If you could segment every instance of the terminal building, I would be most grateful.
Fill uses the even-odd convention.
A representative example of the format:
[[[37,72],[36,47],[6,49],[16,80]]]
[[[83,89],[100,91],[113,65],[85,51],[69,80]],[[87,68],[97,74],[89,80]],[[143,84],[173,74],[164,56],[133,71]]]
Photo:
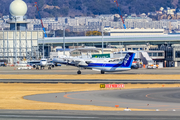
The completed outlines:
[[[110,46],[120,46],[124,48],[124,50],[142,51],[146,51],[152,59],[156,62],[163,62],[165,67],[176,67],[180,66],[180,35],[176,34],[175,35],[171,34],[165,34],[161,35],[150,35],[122,36],[104,36],[103,38],[104,44],[104,48],[108,48]],[[102,46],[102,37],[100,36],[93,36],[87,37],[66,37],[65,40],[65,44],[66,48],[68,48],[74,46],[75,49],[76,47],[77,46],[91,46],[99,48],[103,47]],[[53,38],[49,38],[39,39],[38,41],[38,45],[42,47],[43,42],[45,43],[46,53],[45,52],[46,57],[50,57],[50,51],[57,46],[63,46],[63,38],[61,37],[55,37]],[[101,53],[103,52],[98,52]]]
[[[144,35],[163,35],[164,33],[164,29],[119,29],[109,28],[105,28],[104,30],[109,33],[110,36],[129,36]]]

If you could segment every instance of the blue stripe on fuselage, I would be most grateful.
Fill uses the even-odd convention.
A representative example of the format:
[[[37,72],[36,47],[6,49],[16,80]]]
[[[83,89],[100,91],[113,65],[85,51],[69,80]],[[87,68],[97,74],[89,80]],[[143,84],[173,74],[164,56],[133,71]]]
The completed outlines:
[[[88,67],[101,67],[110,68],[110,67],[114,69],[117,68],[131,68],[131,66],[135,56],[135,53],[127,53],[123,61],[124,62],[114,63],[92,63],[88,64]]]
[[[116,64],[102,63],[91,63],[87,65],[89,66],[87,67],[121,67],[122,64]]]

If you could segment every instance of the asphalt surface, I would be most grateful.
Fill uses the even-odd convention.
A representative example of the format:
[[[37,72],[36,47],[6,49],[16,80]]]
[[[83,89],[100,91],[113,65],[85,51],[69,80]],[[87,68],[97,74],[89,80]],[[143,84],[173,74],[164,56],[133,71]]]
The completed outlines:
[[[15,67],[0,67],[0,74],[55,74],[70,75],[68,74],[76,75],[78,70],[78,68],[77,67],[67,66],[63,66],[61,67],[57,67],[53,68],[50,70],[49,71],[46,67],[45,70],[34,70],[36,69],[30,70],[17,70]],[[134,69],[127,71],[117,72],[113,72],[113,74],[179,74],[180,72],[180,67],[176,68],[170,68],[154,69],[148,69],[142,68],[138,69]],[[83,69],[81,70],[82,74],[100,74],[100,72],[91,70]],[[107,74],[112,74],[111,72],[109,73],[104,73]],[[15,68],[15,70],[13,69]]]
[[[175,89],[166,89],[162,91],[162,89],[152,89],[131,91],[127,90],[94,91],[92,92],[88,91],[84,92],[78,92],[78,94],[71,93],[67,93],[69,97],[74,99],[64,98],[65,93],[48,94],[49,97],[47,99],[47,95],[40,95],[42,97],[46,100],[50,102],[54,102],[69,103],[73,104],[73,102],[79,104],[110,106],[114,107],[117,104],[124,108],[129,107],[129,109],[137,107],[137,108],[148,109],[158,109],[161,111],[149,112],[125,112],[119,111],[115,112],[101,111],[55,111],[51,110],[47,111],[41,110],[43,111],[39,111],[31,110],[33,111],[21,110],[0,110],[0,119],[11,120],[50,120],[48,119],[55,120],[59,119],[62,120],[78,120],[83,119],[90,120],[94,119],[99,120],[116,120],[114,119],[123,120],[179,120],[180,116],[179,111],[180,111],[179,102],[180,97],[179,88]],[[0,80],[0,82],[11,83],[19,83],[17,82],[24,83],[60,83],[58,82],[65,83],[97,83],[135,83],[133,84],[140,83],[167,83],[171,84],[180,82],[180,80],[119,80],[98,80],[100,81],[94,80],[35,80],[15,80]],[[60,67],[57,67],[51,70],[14,70],[14,67],[0,67],[0,74],[60,74],[76,74],[78,69],[79,68],[68,66],[64,66]],[[113,74],[173,74],[179,74],[180,68],[165,68],[161,69],[137,69],[139,70],[133,69],[133,70],[114,73]],[[82,70],[82,74],[100,74],[100,72],[89,70]],[[29,98],[35,98],[41,101],[43,100],[39,98],[38,94],[37,96],[26,96]],[[149,93],[154,93],[148,96],[148,98],[144,97]],[[162,112],[162,110],[167,110],[167,112]],[[153,100],[154,97],[158,99]],[[85,99],[83,100],[76,100],[78,99]],[[107,74],[111,74],[113,73],[105,73]],[[174,108],[177,111],[173,111]],[[57,98],[54,97],[57,96]]]
[[[175,110],[176,111],[180,111],[180,88],[164,88],[152,89],[146,88],[148,89],[119,90],[111,90],[91,91],[79,92],[63,93],[45,94],[29,96],[25,96],[24,99],[47,102],[59,103],[76,104],[85,105],[106,106],[111,107],[115,107],[115,105],[119,105],[120,108],[126,108],[128,107],[129,109],[133,108],[138,109],[147,109],[165,111],[171,111]]]
[[[129,84],[127,83],[136,84],[173,84],[178,83],[176,84],[180,83],[180,80],[106,80],[100,79],[102,80],[92,79],[88,80],[86,79],[82,80],[84,79],[77,80],[79,79],[65,79],[67,80],[59,79],[0,79],[0,83],[50,83],[55,84],[60,83],[64,83],[81,84],[86,84],[84,83],[93,84]]]
[[[36,111],[18,110],[0,110],[0,119],[3,120],[95,120],[93,119],[98,120],[178,120],[180,119],[180,115],[179,112],[160,112],[162,111],[154,112],[128,112],[112,111],[114,112],[106,111],[102,112],[98,111],[52,111],[48,110]]]

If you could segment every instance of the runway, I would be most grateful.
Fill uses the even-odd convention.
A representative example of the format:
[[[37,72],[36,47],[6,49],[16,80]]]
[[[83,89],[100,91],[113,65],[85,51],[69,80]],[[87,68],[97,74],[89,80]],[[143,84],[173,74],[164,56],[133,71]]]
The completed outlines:
[[[116,120],[114,119],[123,120],[150,120],[154,119],[169,120],[180,120],[179,110],[180,111],[179,101],[180,102],[180,88],[173,88],[151,89],[146,87],[145,89],[127,90],[111,90],[74,92],[46,94],[41,95],[27,96],[23,98],[35,101],[39,101],[55,103],[65,103],[72,104],[89,105],[102,106],[115,107],[115,105],[119,105],[119,107],[124,108],[128,107],[130,109],[134,108],[141,109],[146,109],[155,110],[152,112],[136,112],[110,111],[112,112],[106,111],[60,111],[55,109],[45,110],[0,110],[0,119],[13,120],[25,119],[26,120],[35,120],[40,119],[47,120],[51,119],[54,120],[58,119],[65,120],[74,120],[85,119],[90,120],[94,119],[99,120]],[[59,79],[61,78],[53,79],[18,79],[0,79],[0,83],[34,83],[38,83],[38,88],[41,83],[52,83],[55,85],[59,85],[54,83],[65,83],[82,84],[87,83],[91,84],[98,83],[106,83],[104,84],[113,83],[125,83],[131,83],[136,86],[137,83],[146,84],[151,84],[155,83],[166,84],[180,83],[180,79],[157,80],[155,79],[151,80],[133,79],[98,79],[100,80],[94,79],[80,79]],[[9,74],[18,75],[55,75],[76,75],[77,68],[73,67],[68,67],[64,66],[62,67],[58,67],[51,70],[14,70],[14,68],[0,68],[0,73],[6,75],[11,75]],[[151,76],[152,74],[161,75],[170,75],[179,74],[180,68],[165,68],[161,69],[142,69],[113,73],[107,73],[105,74],[120,75],[124,74],[127,75],[137,75],[146,74]],[[96,71],[88,70],[82,70],[82,74],[87,75],[93,75],[91,74],[99,75],[100,73]],[[30,95],[33,91],[37,91],[37,90],[33,88],[26,91],[30,93],[25,95]],[[43,91],[44,87],[38,91]],[[47,91],[51,91],[53,89],[47,89]],[[160,111],[154,111],[158,108]],[[30,103],[29,107],[33,105]],[[82,89],[78,87],[79,88],[74,90]],[[163,87],[161,85],[157,87]],[[14,93],[22,92],[20,91]],[[28,85],[30,84],[23,84]],[[12,96],[8,97],[11,98]]]
[[[0,79],[0,83],[31,83],[29,84],[35,83],[33,84],[40,83],[50,83],[55,84],[60,83],[64,83],[81,84],[86,84],[84,83],[93,84],[103,84],[101,83],[106,84],[129,84],[127,83],[136,84],[177,84],[175,83],[179,84],[180,82],[180,80],[113,80],[103,79],[105,80],[101,79],[102,80],[92,79],[89,80],[85,79],[64,79],[66,80],[60,79]]]
[[[31,75],[36,74],[34,75],[40,74],[44,75],[45,74],[50,74],[55,75],[53,74],[70,75],[76,75],[78,70],[78,68],[77,67],[67,66],[63,66],[61,67],[57,67],[53,68],[50,70],[49,71],[46,67],[45,70],[34,70],[36,69],[30,70],[17,70],[16,67],[0,67],[0,74],[27,74]],[[113,74],[158,74],[163,75],[168,74],[166,75],[171,74],[178,74],[180,73],[179,70],[180,72],[180,67],[177,68],[174,67],[172,68],[153,69],[147,69],[143,68],[137,69],[132,69],[128,71],[117,72],[113,72]],[[81,71],[83,75],[94,74],[100,74],[100,72],[91,70],[89,69],[82,69]],[[107,74],[112,74],[111,72],[109,73],[104,73]],[[13,69],[15,68],[16,70]]]
[[[91,91],[76,92],[64,93],[43,94],[40,95],[26,96],[23,98],[26,99],[36,101],[50,102],[59,103],[76,104],[85,105],[106,106],[111,107],[115,107],[115,105],[119,105],[120,108],[127,108],[127,106],[130,110],[131,108],[136,109],[142,109],[157,110],[157,109],[161,111],[171,111],[175,110],[176,111],[180,111],[180,104],[179,106],[180,98],[180,88],[160,88],[152,89],[149,88],[145,89],[136,89],[130,90],[132,89],[126,90],[111,90]]]
[[[19,110],[0,110],[0,119],[11,120],[22,120],[20,119],[27,120],[68,120],[109,120],[179,120],[180,118],[179,112],[159,112],[161,111],[155,112],[126,112],[114,111],[112,112],[108,111],[104,112],[98,111],[65,111],[45,110],[37,111]]]

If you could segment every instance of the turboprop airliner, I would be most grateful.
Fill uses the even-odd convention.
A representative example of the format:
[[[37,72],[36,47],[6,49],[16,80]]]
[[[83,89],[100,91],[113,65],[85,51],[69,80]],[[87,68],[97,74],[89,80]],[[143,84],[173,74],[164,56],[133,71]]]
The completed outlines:
[[[124,61],[116,62],[111,61],[113,62],[109,61],[110,62],[97,62],[99,61],[95,62],[91,62],[87,63],[89,65],[85,68],[91,68],[93,70],[97,71],[101,71],[101,74],[104,74],[106,72],[113,72],[126,71],[131,69],[131,66],[135,56],[135,53],[131,52],[128,52],[123,60]],[[81,74],[81,71],[80,70],[76,73]],[[82,65],[78,66],[81,67],[81,66]]]
[[[104,60],[100,59],[80,59],[74,58],[76,59],[71,58],[71,60],[70,64],[66,61],[70,61],[67,59],[64,61],[62,61],[63,59],[60,60],[56,59],[53,60],[54,63],[61,63],[65,62],[66,64],[75,66],[81,68],[90,69],[97,71],[100,71],[102,75],[103,74],[106,72],[113,72],[126,71],[131,69],[131,66],[135,56],[135,53],[131,52],[128,52],[123,60],[119,59],[119,61],[114,61],[111,59]],[[78,69],[77,74],[81,74],[80,68],[79,70]]]

